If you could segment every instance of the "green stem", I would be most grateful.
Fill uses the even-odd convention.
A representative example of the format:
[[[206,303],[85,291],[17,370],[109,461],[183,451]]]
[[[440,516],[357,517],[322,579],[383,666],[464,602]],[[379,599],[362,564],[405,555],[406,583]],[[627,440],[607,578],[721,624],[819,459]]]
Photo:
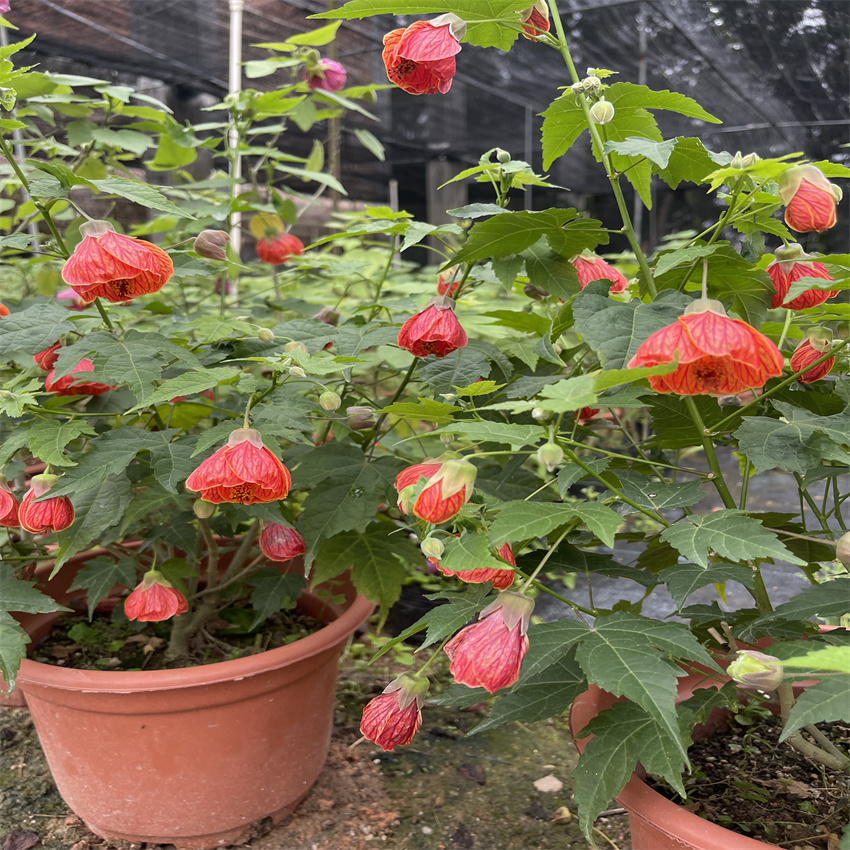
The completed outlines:
[[[685,396],[684,399],[690,415],[698,430],[701,441],[711,473],[711,479],[726,508],[736,509],[737,505],[725,482],[715,448],[692,396]]]
[[[99,297],[94,298],[94,304],[99,312],[104,323],[110,331],[116,331]]]
[[[792,322],[792,310],[786,310],[786,314],[782,331],[779,340],[776,347],[781,350]]]
[[[381,276],[377,284],[374,299],[375,305],[369,320],[373,321],[382,308],[378,303],[383,287],[392,265],[395,256],[397,239],[394,233],[391,238],[389,257],[385,265]]]
[[[524,594],[529,585],[535,580],[537,576],[561,543],[565,538],[575,523],[570,523],[558,538],[549,548],[533,572],[526,580],[518,592]]]
[[[412,378],[418,363],[418,358],[414,358],[407,372],[388,405],[389,406],[396,402]],[[382,413],[379,417],[374,430],[374,437],[370,444],[369,456],[370,460],[381,436],[381,427],[387,416],[387,413]]]

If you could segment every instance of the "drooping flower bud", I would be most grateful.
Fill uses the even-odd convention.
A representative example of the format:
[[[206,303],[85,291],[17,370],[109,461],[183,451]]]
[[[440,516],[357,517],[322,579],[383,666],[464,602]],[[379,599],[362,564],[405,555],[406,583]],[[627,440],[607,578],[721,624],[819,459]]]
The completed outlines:
[[[288,371],[290,376],[300,378],[306,377],[306,373],[304,369],[299,366],[291,366]]]
[[[335,391],[324,391],[319,398],[319,403],[323,410],[330,412],[336,411],[341,406],[341,397]]]
[[[143,576],[143,580],[124,601],[124,612],[129,620],[137,620],[141,622],[162,621],[184,613],[189,609],[186,598],[166,580],[158,570],[150,570]]]
[[[838,541],[836,549],[836,557],[845,567],[850,567],[850,532],[846,532]]]
[[[208,502],[202,499],[198,499],[193,504],[193,513],[200,519],[209,519],[214,513],[216,509],[216,505],[214,503]]]
[[[555,443],[550,442],[540,446],[537,452],[537,459],[546,469],[550,474],[561,464],[564,458],[564,453],[562,448]]]
[[[797,348],[792,355],[790,361],[791,369],[795,372],[799,372],[822,357],[832,350],[831,332],[826,329],[819,328],[810,330],[808,336]],[[829,357],[801,374],[797,379],[804,384],[810,384],[826,376],[834,366],[835,358]]]
[[[823,231],[832,228],[836,222],[836,208],[839,198],[835,187],[815,165],[809,163],[790,167],[779,178],[779,196],[786,206],[785,222],[789,228],[798,232]]]
[[[361,733],[368,739],[386,751],[391,751],[398,745],[404,746],[410,743],[422,723],[421,708],[429,687],[428,678],[418,673],[404,673],[388,685],[380,695],[369,702],[364,709],[360,726]]]
[[[349,428],[354,431],[370,430],[375,426],[376,422],[375,412],[372,408],[364,406],[354,406],[346,408],[346,412]]]
[[[195,239],[193,245],[193,250],[199,255],[204,258],[222,261],[227,261],[227,256],[225,247],[230,238],[227,232],[219,230],[203,230]]]
[[[302,536],[294,529],[278,523],[265,523],[259,538],[260,549],[267,558],[280,562],[285,562],[306,553],[306,544]]]
[[[340,314],[337,310],[327,307],[323,307],[320,311],[313,316],[313,318],[332,326],[336,326],[339,324]]]
[[[545,422],[549,420],[552,416],[552,412],[538,407],[532,408],[531,414],[532,418],[540,422]]]
[[[508,164],[511,160],[511,154],[508,152],[498,147],[495,152],[497,161],[502,164]]]
[[[602,125],[609,123],[613,118],[615,114],[614,106],[609,102],[603,98],[591,106],[589,111],[591,119],[595,124]]]
[[[267,328],[261,328],[257,334],[258,339],[263,342],[269,343],[273,342],[275,338],[275,334],[271,329]]]
[[[308,349],[306,345],[302,342],[298,341],[291,341],[286,344],[284,348],[285,352],[291,352],[298,351],[304,353],[308,353]]]
[[[736,658],[727,669],[727,673],[732,679],[743,687],[752,688],[767,692],[773,691],[782,683],[784,672],[780,661],[777,657],[753,650],[739,650]]]
[[[420,548],[423,554],[428,558],[439,560],[442,556],[444,552],[444,545],[439,539],[432,537],[428,537],[420,542]]]

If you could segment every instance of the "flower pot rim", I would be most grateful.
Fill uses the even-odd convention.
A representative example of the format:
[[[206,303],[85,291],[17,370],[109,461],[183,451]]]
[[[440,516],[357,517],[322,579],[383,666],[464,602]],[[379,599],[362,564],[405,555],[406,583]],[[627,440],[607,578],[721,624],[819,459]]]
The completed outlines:
[[[327,651],[346,639],[356,628],[364,623],[374,610],[375,605],[361,594],[357,594],[341,612],[317,631],[289,644],[237,659],[230,659],[209,664],[161,670],[118,671],[114,670],[92,670],[63,667],[26,658],[22,661],[17,680],[18,687],[32,685],[42,687],[101,693],[128,693],[142,691],[160,691],[205,686],[236,679],[247,678],[289,665]],[[87,559],[98,555],[110,553],[103,549],[94,549],[70,559],[69,564],[83,556]],[[305,590],[306,596],[324,602],[314,594]],[[339,610],[341,606],[332,605],[333,609]]]

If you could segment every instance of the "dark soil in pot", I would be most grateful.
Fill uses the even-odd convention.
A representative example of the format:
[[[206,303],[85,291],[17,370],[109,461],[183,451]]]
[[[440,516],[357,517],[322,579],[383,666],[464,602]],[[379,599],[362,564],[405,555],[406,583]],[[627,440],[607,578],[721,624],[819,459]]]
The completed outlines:
[[[658,793],[717,824],[752,838],[777,846],[833,850],[850,819],[850,776],[813,763],[780,741],[781,723],[776,717],[758,718],[758,724],[745,726],[732,722],[710,736],[697,741],[688,751],[695,770],[686,783],[688,798],[685,802],[668,786],[651,778],[644,780]],[[850,728],[838,723],[818,725],[839,748],[850,746]]]

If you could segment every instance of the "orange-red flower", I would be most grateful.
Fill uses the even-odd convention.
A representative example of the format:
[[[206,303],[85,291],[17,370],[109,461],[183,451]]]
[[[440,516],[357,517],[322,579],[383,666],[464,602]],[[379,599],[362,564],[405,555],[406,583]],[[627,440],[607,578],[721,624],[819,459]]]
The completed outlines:
[[[468,337],[456,317],[454,311],[454,301],[444,296],[436,296],[426,309],[408,319],[403,325],[398,336],[398,345],[418,357],[425,357],[432,354],[439,358],[467,345]]]
[[[0,480],[0,526],[12,528],[20,526],[19,517],[19,505],[17,500],[5,481]]]
[[[105,221],[88,221],[79,227],[84,237],[63,267],[62,278],[87,305],[97,297],[102,297],[113,303],[121,303],[143,295],[159,291],[173,274],[173,264],[168,255],[156,245],[116,233],[110,223]]]
[[[576,419],[580,424],[584,424],[600,412],[600,409],[589,407],[582,407],[576,414]]]
[[[412,512],[413,486],[422,478],[430,479],[440,468],[443,462],[436,460],[413,465],[401,471],[396,477],[394,485],[399,497],[397,504],[399,509],[403,513],[408,514]]]
[[[425,475],[429,479],[410,506],[408,498],[403,508],[401,498],[398,505],[403,509],[409,508],[415,516],[429,523],[438,524],[449,520],[456,516],[472,494],[476,471],[475,465],[463,459],[444,461],[434,473]]]
[[[596,280],[608,280],[612,282],[609,293],[621,293],[628,287],[628,281],[621,272],[590,251],[585,251],[581,254],[573,257],[570,261],[577,271],[581,289],[585,288],[589,282]]]
[[[546,0],[538,0],[533,6],[521,13],[522,29],[522,34],[524,38],[531,40],[537,40],[540,34],[540,31],[549,32],[550,28],[549,11]]]
[[[54,485],[58,479],[55,475],[44,473],[33,477],[30,482],[30,488],[22,500],[19,508],[18,515],[21,527],[30,532],[36,534],[64,530],[73,524],[75,516],[73,505],[67,496],[51,497],[35,501],[46,494]]]
[[[463,269],[461,265],[455,265],[438,274],[437,290],[438,294],[448,296],[446,297],[454,299],[461,281]]]
[[[781,374],[784,362],[781,353],[769,339],[743,321],[727,317],[720,303],[700,299],[688,307],[685,313],[672,324],[654,333],[640,345],[626,368],[649,367],[672,362],[678,357],[678,367],[668,375],[649,377],[651,388],[662,393],[672,392],[681,395],[719,395],[736,394],[748,389],[762,387],[768,378]]]
[[[389,80],[411,95],[445,93],[449,91],[456,70],[455,55],[462,49],[459,40],[465,34],[465,23],[449,12],[430,21],[419,21],[405,28],[394,30],[384,36],[382,57]]]
[[[146,572],[141,583],[136,587],[126,599],[124,605],[124,612],[129,620],[136,620],[144,622],[153,621],[163,621],[173,616],[185,613],[188,609],[188,604],[186,598],[164,578],[163,574],[156,570]]]
[[[514,582],[515,572],[511,569],[485,568],[456,571],[443,568],[438,559],[429,559],[443,575],[456,577],[465,583],[482,583],[490,580],[496,590],[506,590]],[[498,551],[499,555],[512,566],[516,566],[516,561],[509,543],[505,543]]]
[[[829,181],[817,167],[811,164],[806,164],[788,168],[779,179],[779,195],[786,207],[784,218],[788,227],[799,232],[822,231],[832,228],[836,223],[836,206],[841,197],[841,190]]]
[[[232,432],[227,444],[202,463],[187,479],[186,486],[189,491],[200,492],[204,501],[219,504],[223,502],[245,504],[264,503],[286,498],[291,485],[291,477],[287,468],[263,443],[258,431],[248,428],[240,428]]]
[[[256,240],[256,252],[259,259],[263,262],[273,265],[280,265],[294,255],[301,256],[304,251],[304,246],[300,239],[291,234],[281,232]]]
[[[4,305],[5,304],[0,303],[0,317],[2,317],[10,315],[10,311],[9,308]]]
[[[303,538],[295,529],[276,523],[265,523],[259,538],[260,549],[265,556],[273,561],[284,562],[306,553],[306,544]]]
[[[95,369],[93,363],[89,358],[84,358],[66,375],[54,381],[55,369],[51,369],[45,378],[45,390],[54,394],[67,396],[80,395],[101,395],[116,388],[114,386],[92,381],[79,380],[75,375],[86,372],[91,372]]]
[[[798,372],[818,359],[831,350],[831,343],[827,343],[821,347],[816,339],[813,346],[811,339],[806,339],[795,350],[790,360],[790,365],[793,372]],[[830,357],[817,365],[812,367],[799,376],[797,380],[806,385],[822,378],[830,372],[834,365],[835,357]]]
[[[404,673],[388,685],[380,695],[372,700],[365,706],[361,720],[360,729],[362,735],[386,751],[390,751],[400,745],[404,746],[409,744],[420,727],[422,722],[421,707],[428,689],[428,681],[424,676],[414,673]]]
[[[809,289],[787,302],[783,303],[793,283],[803,278],[812,277],[830,281],[834,280],[822,263],[814,262],[813,256],[804,253],[799,243],[790,243],[786,246],[776,249],[776,258],[768,266],[766,270],[774,284],[775,292],[772,299],[771,308],[782,306],[788,309],[799,310],[821,305],[828,299],[837,295],[839,291]]]
[[[500,594],[495,601],[480,612],[479,622],[464,628],[447,643],[444,649],[451,660],[450,671],[456,682],[472,687],[483,687],[490,693],[513,684],[518,680],[522,661],[528,649],[529,643],[527,636],[530,617],[534,607],[534,601],[523,595],[507,591]]]
[[[57,341],[45,350],[37,353],[33,356],[35,363],[44,371],[51,371],[54,367],[58,358],[58,350],[62,347],[61,342]]]

